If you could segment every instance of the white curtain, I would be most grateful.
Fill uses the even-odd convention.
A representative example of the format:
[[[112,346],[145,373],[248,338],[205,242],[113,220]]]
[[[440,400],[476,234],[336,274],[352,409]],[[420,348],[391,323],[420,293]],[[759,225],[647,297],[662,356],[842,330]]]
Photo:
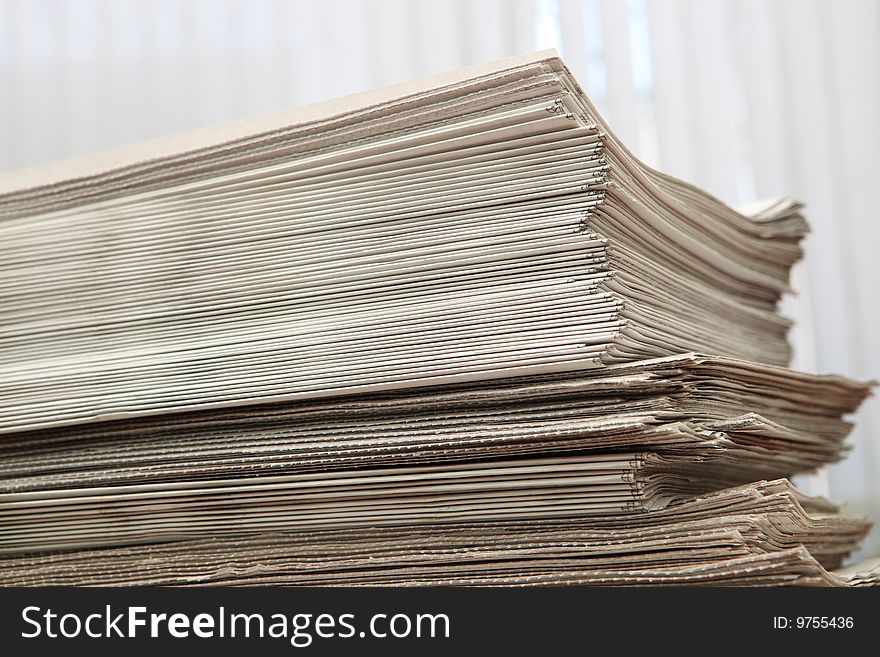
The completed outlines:
[[[649,163],[702,186],[732,204],[784,193],[805,199],[813,228],[806,262],[793,276],[799,297],[786,303],[786,311],[797,320],[795,367],[867,378],[880,375],[880,304],[878,300],[880,229],[874,210],[880,203],[880,182],[873,159],[880,150],[880,2],[873,0],[0,0],[0,169],[9,169],[90,152],[194,127],[284,108],[538,48],[557,47],[620,136]],[[850,502],[850,509],[880,519],[880,405],[875,399],[860,412],[850,459],[827,470],[831,495]],[[880,551],[880,535],[875,533],[869,550]]]

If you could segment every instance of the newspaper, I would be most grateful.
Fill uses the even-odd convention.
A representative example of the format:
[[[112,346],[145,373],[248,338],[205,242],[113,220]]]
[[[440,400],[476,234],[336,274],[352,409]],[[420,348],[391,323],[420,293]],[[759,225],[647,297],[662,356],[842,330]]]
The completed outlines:
[[[0,433],[118,418],[293,399],[584,369],[690,351],[717,353],[781,366],[788,362],[787,323],[775,310],[807,228],[796,202],[785,201],[748,218],[689,185],[657,173],[636,160],[613,135],[555,53],[543,52],[267,118],[149,143],[117,153],[5,175],[0,180],[2,326],[0,330]]]
[[[780,197],[736,212],[703,191],[641,164],[613,134],[555,52],[548,50],[266,117],[168,138],[111,153],[0,176],[0,584],[11,585],[558,585],[695,584],[860,586],[880,584],[878,562],[844,566],[869,524],[843,516],[831,502],[801,496],[786,479],[843,458],[850,416],[869,393],[872,383],[789,371],[788,321],[776,309],[808,228],[799,201]]]
[[[840,562],[866,532],[868,523],[841,517],[829,502],[800,495],[786,480],[759,482],[701,497],[659,511],[621,516],[552,518],[487,522],[483,521],[390,528],[372,527],[341,531],[327,529],[204,537],[163,544],[0,559],[0,584],[7,585],[409,585],[522,585],[585,584],[596,585],[699,584],[765,585],[769,584],[868,585],[880,582],[880,564],[867,563],[838,570]]]

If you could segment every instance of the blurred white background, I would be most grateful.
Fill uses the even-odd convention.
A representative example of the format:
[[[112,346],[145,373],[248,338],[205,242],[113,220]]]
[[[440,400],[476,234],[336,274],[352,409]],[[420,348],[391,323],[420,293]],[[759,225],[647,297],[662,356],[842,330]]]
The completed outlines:
[[[276,110],[540,48],[556,47],[622,139],[648,163],[702,186],[731,204],[787,193],[805,200],[813,231],[807,243],[807,262],[794,273],[798,297],[786,301],[786,312],[797,320],[795,368],[869,378],[880,377],[880,223],[874,213],[880,202],[876,159],[880,153],[880,0],[0,0],[0,171],[82,154],[191,128]],[[806,483],[846,502],[849,510],[880,520],[880,400],[874,399],[859,414],[851,458]],[[875,531],[866,552],[880,553],[880,532]]]

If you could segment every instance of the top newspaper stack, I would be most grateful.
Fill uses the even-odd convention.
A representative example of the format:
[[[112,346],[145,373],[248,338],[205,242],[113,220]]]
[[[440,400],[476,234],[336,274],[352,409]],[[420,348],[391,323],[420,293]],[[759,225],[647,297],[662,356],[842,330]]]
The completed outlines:
[[[641,164],[612,133],[554,52],[542,52],[237,124],[223,126],[91,158],[8,174],[0,179],[0,295],[0,433],[171,412],[601,367],[694,350],[775,365],[788,363],[787,323],[776,311],[807,228],[795,202],[783,201],[749,218],[700,190]]]

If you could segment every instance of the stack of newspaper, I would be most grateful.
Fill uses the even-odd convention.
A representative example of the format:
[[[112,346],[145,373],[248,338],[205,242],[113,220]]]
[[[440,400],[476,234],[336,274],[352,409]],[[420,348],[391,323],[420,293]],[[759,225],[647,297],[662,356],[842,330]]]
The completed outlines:
[[[512,521],[460,520],[454,523],[347,529],[318,529],[210,536],[143,546],[26,555],[0,560],[0,582],[7,585],[449,585],[547,585],[570,584],[615,585],[687,584],[788,585],[877,585],[880,561],[839,569],[842,558],[855,546],[865,531],[865,523],[840,517],[831,503],[799,495],[786,480],[760,482],[707,495],[656,512],[602,517],[582,515]]]
[[[605,127],[558,58],[543,54],[480,68],[81,161],[15,173],[0,179],[0,288],[4,304],[0,340],[0,431],[23,430],[109,418],[300,397],[578,369],[690,351],[717,353],[773,364],[788,363],[787,324],[775,311],[806,227],[795,203],[783,203],[750,220],[690,186],[656,173],[637,162]]]
[[[792,583],[842,585],[880,583],[878,563],[839,569],[868,526],[840,515],[832,504],[795,492],[784,478],[841,458],[850,415],[869,392],[867,384],[787,370],[787,323],[775,309],[807,228],[796,201],[781,198],[741,215],[698,189],[645,167],[616,140],[556,55],[545,52],[78,161],[0,177],[0,287],[0,584],[324,584]]]

